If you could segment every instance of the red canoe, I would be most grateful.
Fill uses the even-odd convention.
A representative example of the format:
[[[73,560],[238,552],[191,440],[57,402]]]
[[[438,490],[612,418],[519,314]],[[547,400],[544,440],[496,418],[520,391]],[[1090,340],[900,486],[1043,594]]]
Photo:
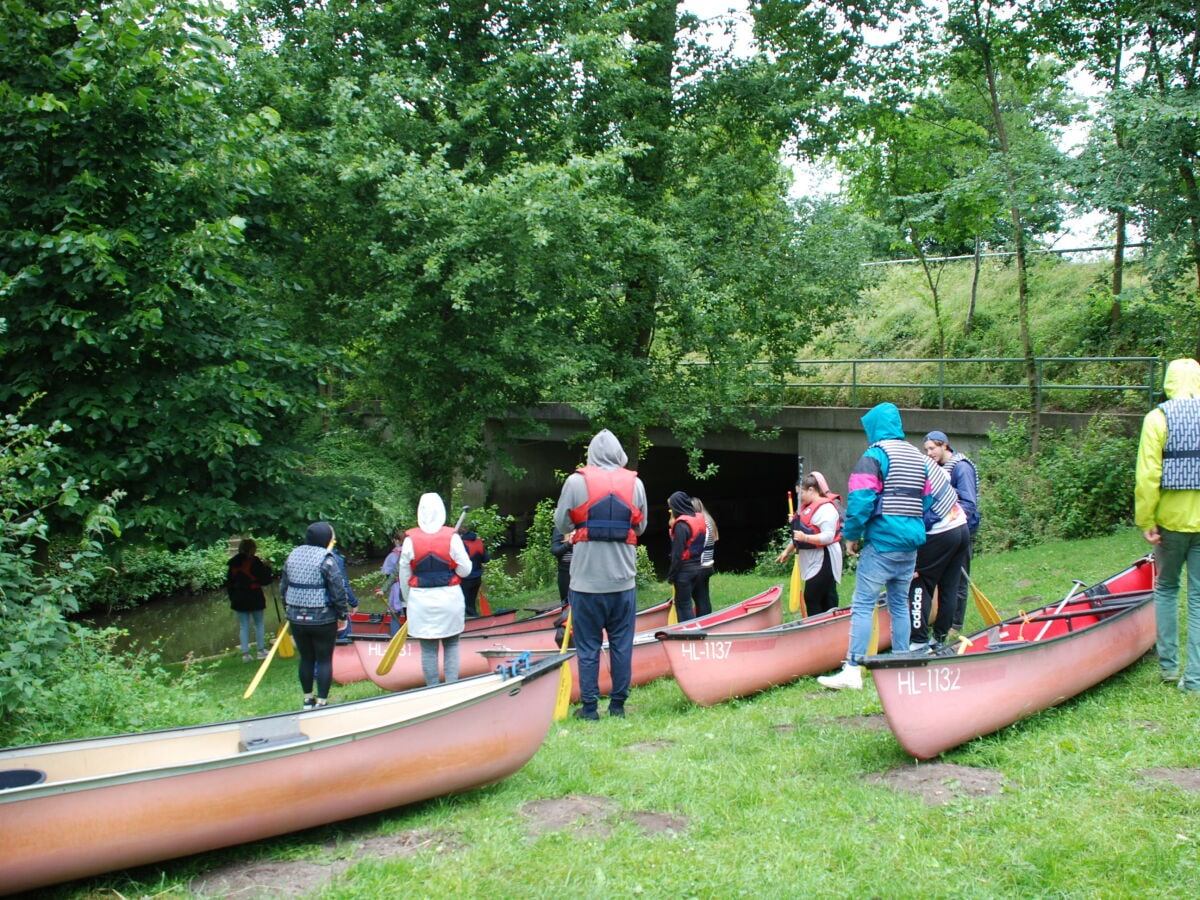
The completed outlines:
[[[758,595],[702,617],[673,625],[638,631],[634,638],[631,685],[640,686],[670,675],[670,667],[658,635],[689,634],[701,630],[707,633],[722,633],[727,630],[763,628],[779,624],[782,616],[781,601],[782,586],[777,586]],[[601,695],[611,694],[611,665],[606,643],[601,651],[599,675],[599,690]],[[573,675],[571,701],[579,703],[580,691],[577,656],[570,663]],[[480,652],[495,663],[512,655],[512,651],[486,650]],[[531,650],[531,656],[536,659],[548,655],[548,651]]]
[[[510,657],[526,651],[557,652],[556,629],[552,624],[559,611],[555,609],[542,628],[531,631],[492,629],[464,633],[460,638],[460,678],[491,672],[496,664],[494,656]],[[391,670],[385,675],[379,675],[377,670],[390,640],[385,636],[366,636],[353,642],[366,677],[385,690],[400,691],[425,685],[420,663],[420,642],[415,639],[408,639],[396,659]],[[638,612],[638,628],[654,629],[661,626],[655,623],[665,623],[670,607],[669,601]],[[501,651],[491,656],[485,655],[485,651]]]
[[[688,699],[699,706],[709,706],[734,698],[747,696],[809,676],[827,672],[838,667],[844,657],[849,638],[850,608],[838,608],[824,613],[759,630],[707,631],[698,634],[661,632],[657,636],[662,643],[673,676]],[[890,616],[885,606],[879,610],[879,636],[881,649],[890,648]]]
[[[391,612],[379,613],[369,613],[354,611],[350,615],[351,632],[355,634],[380,634],[391,635]],[[511,624],[522,610],[516,609],[504,609],[490,615],[470,618],[466,619],[466,627],[468,631]]]
[[[257,840],[499,782],[522,767],[542,744],[552,720],[563,656],[555,656],[524,669],[302,712],[136,734],[30,746],[0,752],[0,893],[14,892]]]
[[[868,658],[864,664],[871,671],[888,723],[902,747],[912,756],[926,760],[973,738],[989,733],[1069,699],[1137,661],[1154,645],[1156,634],[1152,590],[1155,574],[1152,557],[1145,557],[1121,573],[1060,601],[1009,619],[968,636],[969,643],[944,648],[934,654],[895,654]]]

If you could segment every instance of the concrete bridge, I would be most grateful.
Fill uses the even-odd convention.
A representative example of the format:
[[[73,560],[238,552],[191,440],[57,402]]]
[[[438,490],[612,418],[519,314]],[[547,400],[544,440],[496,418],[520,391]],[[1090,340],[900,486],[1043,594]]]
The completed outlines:
[[[666,498],[680,489],[702,499],[717,521],[721,539],[716,551],[718,570],[739,571],[752,567],[755,554],[764,548],[787,519],[787,493],[796,482],[799,455],[805,458],[805,471],[821,470],[833,490],[844,495],[850,470],[867,445],[860,420],[867,408],[786,407],[762,424],[777,436],[757,441],[737,431],[712,433],[701,442],[706,462],[718,465],[717,475],[701,483],[687,473],[686,457],[678,442],[665,430],[651,428],[647,435],[653,446],[637,466],[648,493],[651,515],[644,540],[653,562],[661,568],[668,555]],[[496,466],[482,484],[468,486],[467,503],[496,503],[502,512],[514,516],[513,543],[523,543],[535,504],[544,497],[558,498],[563,477],[583,462],[587,444],[595,430],[583,415],[563,404],[543,404],[535,417],[548,428],[548,434],[526,438],[510,449],[517,464],[527,472],[517,480]],[[986,433],[1028,413],[1004,411],[901,409],[907,436],[918,447],[929,430],[945,431],[954,447],[973,457],[987,442]],[[1092,416],[1084,413],[1042,413],[1043,428],[1081,429]],[[1119,414],[1134,434],[1140,425],[1142,414]]]

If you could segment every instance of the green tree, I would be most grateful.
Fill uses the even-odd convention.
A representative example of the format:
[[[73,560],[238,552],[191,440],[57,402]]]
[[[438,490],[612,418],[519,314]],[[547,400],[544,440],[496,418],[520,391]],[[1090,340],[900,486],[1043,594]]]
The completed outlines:
[[[268,187],[261,141],[275,118],[270,110],[235,116],[223,114],[215,101],[226,80],[228,46],[216,34],[223,6],[199,0],[84,2],[4,0],[0,54],[0,290],[9,326],[0,343],[6,377],[0,385],[0,407],[12,412],[34,394],[45,394],[35,410],[41,421],[60,420],[71,427],[61,438],[65,467],[88,476],[102,491],[123,490],[128,494],[127,536],[183,544],[273,522],[302,458],[292,447],[295,423],[314,409],[316,375],[255,296],[256,280],[263,277],[244,245],[246,200]]]
[[[448,490],[456,475],[478,475],[497,456],[503,427],[539,399],[567,400],[624,436],[635,457],[646,425],[666,426],[694,446],[702,431],[732,422],[754,429],[764,375],[750,363],[768,361],[767,376],[781,380],[814,323],[834,319],[855,294],[859,269],[844,262],[862,243],[848,239],[840,252],[798,256],[813,216],[790,205],[779,151],[792,131],[790,104],[766,58],[738,61],[716,58],[694,39],[696,23],[667,1],[633,3],[351,4],[295,7],[272,2],[250,5],[236,33],[242,96],[280,111],[290,154],[262,218],[277,224],[263,242],[298,236],[285,252],[296,329],[321,327],[328,339],[342,341],[364,373],[344,386],[348,402],[377,409],[417,489]],[[826,288],[819,302],[809,302],[812,284]]]

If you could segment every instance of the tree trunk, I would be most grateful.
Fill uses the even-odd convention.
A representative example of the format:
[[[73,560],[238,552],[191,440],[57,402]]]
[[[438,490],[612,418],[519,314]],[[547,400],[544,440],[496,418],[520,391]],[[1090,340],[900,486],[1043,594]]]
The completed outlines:
[[[972,333],[976,308],[979,281],[981,272],[981,241],[977,234],[974,243],[973,269],[968,311],[964,329],[964,333],[968,336]]]
[[[1018,312],[1020,336],[1030,396],[1030,423],[1031,454],[1037,456],[1040,435],[1040,402],[1039,379],[1029,326],[1027,266],[1022,213],[1005,122],[1003,117],[996,72],[979,0],[973,4],[978,51],[983,63],[990,107],[1003,162],[1010,214],[1014,231],[1014,247],[1018,281]]]

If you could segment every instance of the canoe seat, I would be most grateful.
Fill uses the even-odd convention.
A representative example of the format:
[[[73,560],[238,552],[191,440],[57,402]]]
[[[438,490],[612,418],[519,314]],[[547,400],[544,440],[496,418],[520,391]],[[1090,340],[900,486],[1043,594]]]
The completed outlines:
[[[257,751],[302,742],[309,740],[308,736],[299,730],[297,716],[287,716],[280,718],[273,718],[246,721],[241,727],[241,738],[238,746],[239,752]]]
[[[45,781],[47,773],[38,769],[9,769],[0,771],[0,791],[39,784]]]

